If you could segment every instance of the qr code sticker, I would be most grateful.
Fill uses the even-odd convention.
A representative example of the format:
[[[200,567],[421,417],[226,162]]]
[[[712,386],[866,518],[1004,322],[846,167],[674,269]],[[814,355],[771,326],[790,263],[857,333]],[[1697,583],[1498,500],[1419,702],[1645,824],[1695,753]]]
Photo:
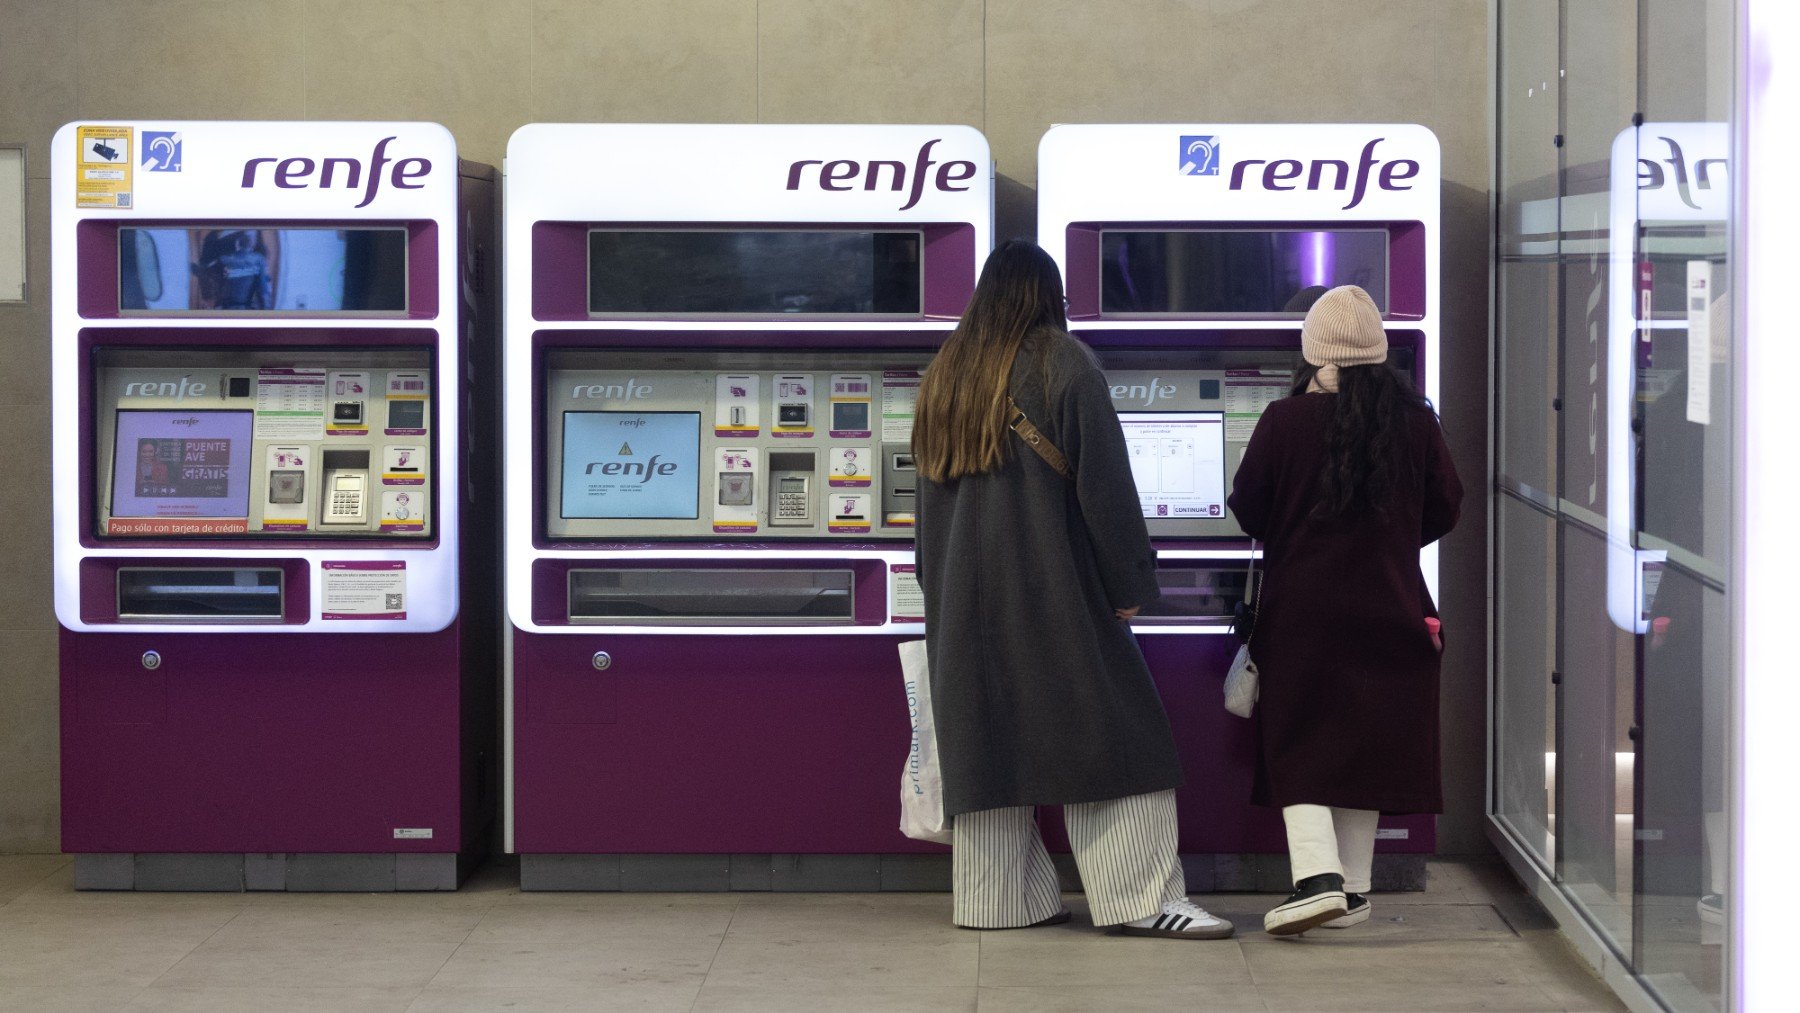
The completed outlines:
[[[404,596],[400,593],[389,593],[385,595],[386,608],[391,611],[397,611],[403,608],[403,602]]]
[[[128,208],[132,207],[132,194],[129,192],[122,192],[117,195],[116,206],[120,208]]]

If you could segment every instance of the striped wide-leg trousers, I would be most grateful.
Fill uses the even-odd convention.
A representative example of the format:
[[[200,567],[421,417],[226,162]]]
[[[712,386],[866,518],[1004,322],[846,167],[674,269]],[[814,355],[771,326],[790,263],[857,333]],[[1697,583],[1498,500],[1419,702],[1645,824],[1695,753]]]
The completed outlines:
[[[1104,927],[1156,914],[1164,903],[1185,898],[1187,885],[1178,855],[1175,794],[1173,790],[1063,807],[1068,834],[1094,924]],[[977,811],[956,816],[953,823],[953,923],[970,928],[1001,928],[1027,926],[1050,917],[1062,909],[1058,877],[1042,839],[1031,806]]]

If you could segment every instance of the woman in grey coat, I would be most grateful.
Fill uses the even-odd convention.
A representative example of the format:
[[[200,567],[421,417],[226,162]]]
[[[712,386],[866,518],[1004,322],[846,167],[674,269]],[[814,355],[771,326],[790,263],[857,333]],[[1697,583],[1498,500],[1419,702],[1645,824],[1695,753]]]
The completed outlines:
[[[1061,804],[1094,922],[1132,934],[1197,939],[1227,938],[1234,928],[1189,902],[1176,849],[1175,792],[1183,778],[1166,714],[1126,621],[1158,594],[1154,557],[1105,378],[1088,349],[1067,334],[1061,280],[1052,259],[1032,243],[1014,240],[990,255],[968,309],[921,382],[912,444],[920,476],[917,546],[946,816],[953,817],[954,922],[966,928],[1013,928],[1067,922],[1054,870],[1034,820],[1034,806]]]

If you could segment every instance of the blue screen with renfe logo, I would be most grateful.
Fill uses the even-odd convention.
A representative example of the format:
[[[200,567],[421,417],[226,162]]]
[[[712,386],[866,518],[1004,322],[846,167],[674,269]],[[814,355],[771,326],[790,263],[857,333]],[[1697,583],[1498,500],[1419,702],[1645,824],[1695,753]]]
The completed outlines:
[[[565,519],[695,519],[698,515],[699,487],[700,413],[673,412],[568,411],[563,414],[561,514]]]

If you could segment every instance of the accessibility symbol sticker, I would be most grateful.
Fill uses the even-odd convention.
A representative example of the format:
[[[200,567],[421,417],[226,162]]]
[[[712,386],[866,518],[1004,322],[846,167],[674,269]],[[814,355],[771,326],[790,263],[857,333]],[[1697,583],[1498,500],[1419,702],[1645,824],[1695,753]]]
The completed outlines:
[[[1217,135],[1182,135],[1180,139],[1179,171],[1184,175],[1215,176],[1219,175],[1219,140]]]
[[[141,164],[153,172],[182,172],[182,137],[178,131],[144,131],[142,135],[143,158]]]

